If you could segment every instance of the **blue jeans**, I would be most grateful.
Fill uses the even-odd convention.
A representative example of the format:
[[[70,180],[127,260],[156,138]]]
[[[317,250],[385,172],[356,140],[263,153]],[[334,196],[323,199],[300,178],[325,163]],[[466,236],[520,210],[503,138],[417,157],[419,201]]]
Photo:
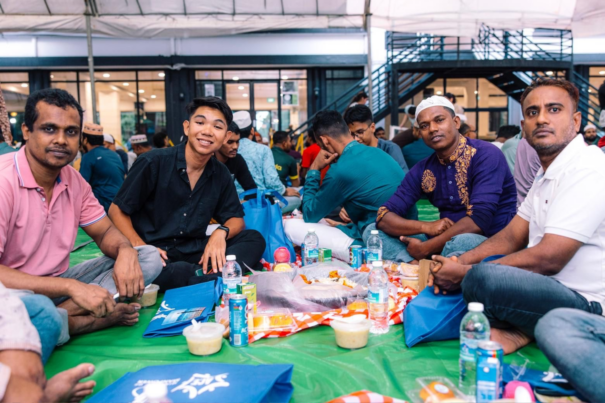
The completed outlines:
[[[475,248],[488,238],[477,234],[461,234],[453,237],[446,243],[441,253],[444,256],[458,256],[465,252]],[[382,231],[378,230],[383,244],[383,259],[399,262],[409,262],[415,259],[407,252],[407,245],[398,239],[387,234]],[[367,226],[362,235],[365,244],[371,233],[372,230],[376,230],[376,226],[374,223]],[[410,235],[409,237],[418,239],[424,242],[429,238],[424,234]]]
[[[597,302],[589,302],[580,294],[570,289],[551,277],[512,267],[489,263],[481,263],[473,266],[466,275],[461,284],[464,299],[467,303],[474,302],[481,302],[484,306],[484,312],[493,328],[502,329],[509,329],[514,328],[520,330],[529,337],[534,337],[534,332],[536,325],[541,318],[550,311],[557,308],[572,308],[601,315],[602,311],[601,305]]]
[[[605,402],[605,383],[602,378],[603,358],[605,354],[605,318],[600,315],[595,315],[578,310],[561,308],[553,310],[539,320],[535,330],[535,335],[538,345],[550,361],[586,400],[592,402]]]
[[[283,214],[289,213],[300,207],[302,202],[301,197],[295,196],[284,196],[284,197],[288,203],[288,205],[287,206],[283,204],[280,201],[279,205],[281,209]]]
[[[66,324],[62,316],[51,300],[47,296],[32,294],[21,294],[19,297],[25,305],[32,323],[39,333],[42,347],[42,362],[46,363],[51,354],[58,342]]]

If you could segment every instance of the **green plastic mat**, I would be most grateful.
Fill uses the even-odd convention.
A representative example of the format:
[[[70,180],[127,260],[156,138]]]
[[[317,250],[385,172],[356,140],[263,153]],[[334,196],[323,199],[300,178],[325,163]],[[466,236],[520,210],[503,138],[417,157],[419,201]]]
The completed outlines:
[[[45,368],[48,377],[84,362],[93,363],[97,368],[92,377],[97,383],[96,391],[103,389],[127,372],[132,372],[151,365],[160,365],[184,362],[219,362],[239,364],[295,364],[292,381],[294,388],[293,402],[322,402],[363,389],[406,400],[412,398],[408,393],[418,388],[415,378],[430,376],[444,376],[456,383],[458,375],[458,341],[435,342],[418,345],[411,349],[405,347],[403,325],[392,326],[388,334],[371,337],[367,347],[354,352],[336,347],[333,329],[324,326],[306,330],[286,338],[260,340],[244,348],[233,348],[224,339],[222,350],[209,358],[190,355],[183,336],[147,339],[141,336],[159,306],[159,300],[155,307],[142,310],[139,324],[132,327],[117,327],[86,335],[73,337],[69,343],[56,349]],[[532,344],[515,354],[505,357],[505,361],[528,365],[532,369],[547,370],[550,364],[535,345]],[[100,251],[93,243],[72,254],[72,264],[100,256]],[[438,218],[438,211],[425,200],[418,203],[421,219],[433,220]],[[89,239],[82,230],[76,241],[76,246]]]

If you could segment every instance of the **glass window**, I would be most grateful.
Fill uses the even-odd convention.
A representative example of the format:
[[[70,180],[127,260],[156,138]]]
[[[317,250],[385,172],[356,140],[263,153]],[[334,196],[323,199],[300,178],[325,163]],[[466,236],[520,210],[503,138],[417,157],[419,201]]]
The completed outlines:
[[[138,133],[152,135],[160,131],[166,130],[166,112],[165,85],[164,81],[139,81],[138,86],[139,97],[138,110],[139,116]],[[141,77],[140,72],[138,77]],[[157,77],[157,73],[154,75]]]
[[[466,109],[477,108],[476,98],[477,92],[477,78],[468,78],[466,79],[446,79],[446,92],[455,95],[457,104]]]
[[[7,83],[26,83],[26,85],[29,81],[29,77],[28,73],[0,73],[0,82]]]
[[[279,70],[225,70],[223,73],[225,80],[252,80],[275,79],[279,79]]]
[[[590,67],[589,70],[589,75],[592,76],[603,76],[605,79],[605,66],[597,66],[593,67]]]
[[[479,78],[478,83],[479,87],[477,97],[478,104],[480,108],[491,108],[495,107],[500,108],[506,108],[508,105],[508,98],[507,94],[487,80],[483,78]]]
[[[94,76],[96,81],[110,81],[121,80],[125,81],[132,80],[136,80],[136,72],[132,71],[95,71]],[[79,75],[79,81],[90,81],[90,76],[89,72],[80,72]]]
[[[282,96],[281,107],[281,130],[291,131],[297,128],[308,119],[307,98],[307,80],[281,80],[280,87]]]
[[[165,76],[165,72],[160,70],[158,71],[139,71],[138,74],[138,79],[139,81],[144,80],[161,80],[163,81]]]
[[[281,78],[282,80],[295,79],[306,79],[307,77],[307,71],[303,69],[301,70],[281,70]]]
[[[246,83],[226,83],[226,100],[229,105],[234,112],[239,111],[247,110],[248,111],[251,109],[250,104],[250,84]]]
[[[25,106],[29,94],[28,73],[0,73],[0,87],[2,91],[9,117],[9,123],[14,142],[22,142],[22,135],[21,126],[23,121]]]
[[[54,71],[55,72],[51,72],[50,77],[51,81],[76,81],[77,79],[77,74],[76,72]]]
[[[223,99],[223,90],[222,81],[203,81],[196,81],[196,96],[201,97],[211,96],[215,96]]]
[[[198,80],[222,80],[222,72],[221,70],[217,70],[199,71],[199,70],[195,72],[195,79]]]

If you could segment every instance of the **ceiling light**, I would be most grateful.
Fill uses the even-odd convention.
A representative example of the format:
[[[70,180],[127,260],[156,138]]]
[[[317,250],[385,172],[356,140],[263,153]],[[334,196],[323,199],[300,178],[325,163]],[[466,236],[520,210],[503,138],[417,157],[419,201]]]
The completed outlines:
[[[552,71],[548,71],[547,70],[546,75],[551,76],[554,74]]]
[[[248,94],[247,93],[243,93],[242,96],[244,97],[248,97]]]
[[[115,91],[119,90],[119,88],[113,85],[111,85],[110,88]]]
[[[605,75],[605,70],[601,71],[598,73],[601,75]]]
[[[17,116],[17,112],[11,112],[10,115],[12,117],[16,117]]]
[[[124,84],[123,82],[123,86],[129,86],[129,83],[125,82]]]
[[[239,79],[239,77],[235,76],[232,78],[234,81],[238,81]]]
[[[591,93],[593,91],[590,89],[588,89],[588,92]]]
[[[104,72],[103,77],[108,78],[110,77],[110,74],[109,73],[105,73]]]
[[[244,90],[246,88],[243,86],[238,86],[239,91],[240,90]]]
[[[51,80],[53,77],[54,79],[54,75],[50,75]]]
[[[442,93],[442,91],[437,91],[436,93],[437,95],[441,95]]]
[[[151,98],[154,99],[156,98],[156,95],[151,95]]]
[[[8,88],[10,89],[8,90],[14,91],[18,91],[18,89],[16,87],[12,86]]]
[[[135,95],[131,93],[128,93],[128,96],[133,97],[135,97]]]
[[[474,94],[478,94],[478,91],[474,91]]]
[[[162,72],[157,74],[159,75],[157,76],[161,77],[165,77],[165,73]]]
[[[282,79],[287,80],[288,78],[288,76],[284,76],[286,75],[282,76]]]
[[[16,124],[17,121],[16,118],[10,118],[9,121],[11,124]]]
[[[140,99],[143,101],[141,102],[145,102],[149,101],[145,98]]]
[[[146,91],[143,89],[139,89],[138,93],[139,91],[139,93],[143,93]]]
[[[21,87],[26,88],[28,87],[28,84],[24,83],[23,84],[22,82]]]

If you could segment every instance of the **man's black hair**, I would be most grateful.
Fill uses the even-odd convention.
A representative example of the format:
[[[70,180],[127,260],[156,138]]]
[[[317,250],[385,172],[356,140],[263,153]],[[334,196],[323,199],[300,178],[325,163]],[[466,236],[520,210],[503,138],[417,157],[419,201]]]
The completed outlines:
[[[251,137],[253,125],[252,124],[245,128],[239,128],[241,136],[241,137],[246,138],[247,138],[255,142],[255,137],[254,135],[252,139],[249,138]]]
[[[415,115],[417,106],[412,106],[409,108],[407,113],[411,115]]]
[[[284,143],[290,136],[290,134],[284,131],[278,131],[273,134],[273,142],[275,145]]]
[[[5,142],[5,139],[4,139],[2,127],[0,125],[0,143]]]
[[[85,133],[83,133],[83,137],[87,139],[89,144],[92,146],[100,146],[104,144],[104,137],[102,136],[96,135],[92,135]]]
[[[241,135],[241,132],[239,127],[235,122],[231,122],[228,127],[228,131],[233,133],[237,135]]]
[[[381,131],[385,131],[386,130],[382,127],[377,127],[375,130],[375,132]]]
[[[448,92],[448,93],[445,94],[445,96],[447,99],[451,99],[451,101],[454,105],[456,102],[456,96],[453,94]]]
[[[313,127],[312,127],[316,141],[319,136],[327,136],[333,138],[338,138],[343,136],[350,135],[349,129],[344,119],[340,113],[334,110],[320,111],[313,120]]]
[[[84,111],[80,105],[71,94],[64,90],[56,88],[50,88],[48,89],[38,90],[29,95],[26,102],[24,117],[24,123],[28,130],[33,131],[34,122],[38,119],[39,115],[36,107],[39,102],[44,102],[50,105],[54,105],[63,109],[67,109],[67,107],[72,107],[78,111],[80,118],[80,129],[82,129],[83,121],[83,115]]]
[[[231,109],[227,103],[223,99],[216,97],[206,97],[196,98],[191,101],[186,107],[186,111],[189,118],[191,118],[198,108],[203,107],[208,107],[220,111],[225,117],[227,127],[233,120],[233,114]]]
[[[356,122],[361,123],[373,123],[373,116],[370,108],[365,105],[358,104],[347,109],[344,114],[344,119],[347,125],[352,124]]]
[[[155,148],[165,148],[165,139],[169,136],[166,132],[162,130],[157,133],[154,134],[152,140],[153,144]]]
[[[361,101],[363,99],[369,98],[366,92],[364,91],[362,91],[355,95],[355,96],[352,101],[352,103],[357,103]]]
[[[465,123],[461,123],[459,130],[459,133],[464,136],[470,131],[471,131],[471,127],[469,125]],[[448,109],[449,111],[449,108],[445,108]]]
[[[517,135],[521,130],[519,126],[513,125],[504,125],[498,129],[497,136],[498,137],[502,137],[508,139],[509,139]]]

